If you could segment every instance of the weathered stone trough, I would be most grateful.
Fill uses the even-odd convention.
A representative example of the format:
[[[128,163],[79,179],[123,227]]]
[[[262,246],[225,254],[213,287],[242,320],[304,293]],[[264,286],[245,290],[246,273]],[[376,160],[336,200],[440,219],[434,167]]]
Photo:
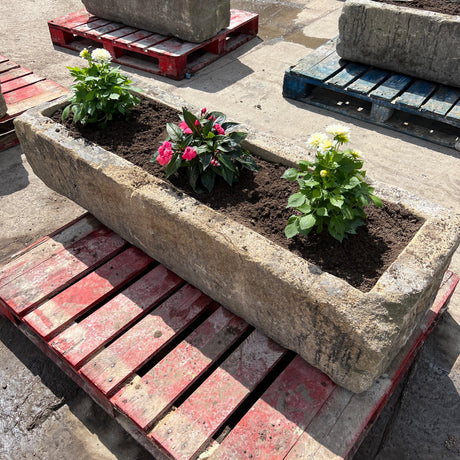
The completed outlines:
[[[61,100],[28,111],[15,121],[16,130],[26,156],[35,173],[50,187],[84,207],[106,225],[191,283],[286,347],[297,352],[310,363],[323,371],[339,384],[354,392],[365,391],[381,375],[407,340],[425,313],[439,286],[443,275],[459,242],[459,217],[449,215],[448,211],[396,188],[375,184],[378,195],[388,201],[400,202],[426,220],[412,241],[382,276],[370,292],[364,293],[275,244],[252,230],[211,209],[129,162],[82,139],[74,139],[67,135],[64,127],[47,117],[67,102]],[[305,154],[287,152],[284,143],[256,133],[246,145],[253,153],[272,161],[276,160],[291,166]]]
[[[88,12],[102,18],[165,35],[171,35],[190,42],[199,43],[214,36],[222,29],[226,28],[230,21],[230,0],[114,0],[81,0]]]
[[[337,44],[337,53],[346,60],[363,63],[444,84],[460,87],[460,16],[449,15],[402,6],[398,6],[367,0],[346,0],[339,21],[339,40]]]

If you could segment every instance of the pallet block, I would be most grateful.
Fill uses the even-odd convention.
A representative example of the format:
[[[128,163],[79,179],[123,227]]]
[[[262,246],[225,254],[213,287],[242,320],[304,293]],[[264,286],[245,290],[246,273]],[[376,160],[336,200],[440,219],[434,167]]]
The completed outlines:
[[[15,133],[13,121],[16,117],[26,110],[44,102],[51,101],[69,92],[69,90],[56,83],[36,75],[30,70],[25,68],[3,56],[0,56],[0,79],[1,87],[7,106],[7,114],[0,121],[0,152],[18,144],[19,142]]]
[[[427,120],[431,120],[460,129],[460,89],[422,80],[409,76],[341,59],[336,52],[337,37],[321,46],[286,71],[283,84],[283,96],[360,119],[395,130],[389,120],[395,112],[405,113]],[[370,104],[370,110],[365,110],[361,107],[354,111],[349,110],[348,103],[329,101],[323,96],[314,97],[313,91],[318,88],[322,88],[340,97],[345,95]],[[429,132],[406,131],[403,124],[398,130],[435,142],[453,147],[459,138],[447,141],[442,138],[430,137]]]
[[[52,41],[55,45],[79,51],[86,47],[103,47],[111,53],[114,62],[156,74],[179,80],[189,76],[222,56],[235,49],[256,36],[258,29],[258,15],[239,10],[232,9],[230,25],[214,37],[199,44],[189,42],[155,33],[126,26],[120,23],[113,22],[96,17],[83,10],[49,21],[48,25]]]
[[[350,458],[375,420],[443,312],[459,280],[458,275],[448,272],[436,299],[424,321],[388,371],[365,393],[355,395],[337,386],[324,374],[293,353],[281,347],[138,249],[132,246],[87,214],[21,252],[0,269],[0,312],[15,323],[41,350],[55,362],[147,449],[158,459],[193,459],[203,454],[202,458],[225,459],[261,458],[265,459]]]

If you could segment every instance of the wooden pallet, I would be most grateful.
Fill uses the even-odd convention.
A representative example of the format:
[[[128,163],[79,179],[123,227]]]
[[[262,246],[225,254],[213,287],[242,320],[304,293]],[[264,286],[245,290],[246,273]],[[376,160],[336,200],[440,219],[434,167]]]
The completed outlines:
[[[0,56],[0,79],[1,87],[7,106],[7,112],[6,116],[0,119],[0,151],[5,150],[19,143],[14,128],[13,120],[24,111],[46,101],[51,101],[69,92],[69,90],[56,83],[36,75],[30,70],[25,68],[3,56]]]
[[[189,42],[155,33],[126,26],[120,23],[113,22],[96,17],[83,10],[58,18],[48,22],[52,42],[56,45],[78,51],[86,47],[103,47],[111,53],[114,62],[178,80],[187,77],[256,36],[258,29],[258,15],[240,10],[232,9],[229,27],[218,33],[215,37],[198,44]]]
[[[459,138],[460,118],[460,88],[455,88],[422,80],[402,74],[343,60],[336,54],[336,38],[327,42],[286,71],[284,76],[283,95],[287,97],[370,122],[442,144],[454,147]],[[418,129],[406,127],[410,124],[406,122],[396,125],[390,121],[396,112],[418,117],[422,119],[438,122],[450,127],[453,134],[452,139],[430,136],[431,125],[429,122],[426,129]],[[314,92],[318,89],[327,90],[338,97],[330,100],[324,92],[318,97]],[[362,101],[353,105],[353,100]],[[368,103],[369,107],[360,104]]]
[[[350,458],[408,368],[417,352],[440,317],[459,279],[454,273],[447,273],[436,300],[424,321],[390,369],[368,392],[355,395],[337,386],[325,375],[294,354],[279,346],[261,333],[103,226],[90,215],[85,215],[21,252],[0,269],[0,312],[15,323],[42,350],[114,417],[158,459],[194,459],[203,452],[215,459],[257,459]]]

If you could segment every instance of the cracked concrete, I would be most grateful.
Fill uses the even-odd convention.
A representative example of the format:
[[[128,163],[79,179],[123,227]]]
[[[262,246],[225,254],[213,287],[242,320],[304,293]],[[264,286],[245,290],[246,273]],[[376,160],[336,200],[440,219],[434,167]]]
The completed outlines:
[[[122,69],[138,81],[138,85],[164,91],[182,97],[194,105],[222,110],[231,118],[273,135],[285,137],[299,147],[303,147],[308,136],[334,122],[342,123],[351,128],[353,146],[364,152],[368,175],[383,182],[392,183],[459,212],[460,180],[460,153],[453,150],[283,98],[281,90],[284,71],[326,40],[337,34],[336,19],[343,5],[341,0],[232,0],[232,6],[260,13],[260,36],[201,71],[190,79],[178,82],[126,68]],[[143,459],[152,458],[40,352],[9,322],[0,318],[0,459],[15,459]],[[460,289],[456,290],[446,316],[434,331],[401,391],[402,397],[387,409],[356,455],[356,459],[459,459],[460,367]],[[47,189],[32,173],[19,147],[0,153],[0,263],[18,250],[79,215],[83,210]],[[0,37],[0,53],[41,75],[69,87],[73,80],[65,67],[83,64],[77,54],[52,47],[46,21],[83,8],[80,0],[23,0],[19,9],[16,0],[2,0],[0,4],[0,26],[3,33]],[[460,254],[458,250],[451,265],[452,270],[460,273]],[[22,406],[17,404],[24,399],[26,386],[32,394]]]

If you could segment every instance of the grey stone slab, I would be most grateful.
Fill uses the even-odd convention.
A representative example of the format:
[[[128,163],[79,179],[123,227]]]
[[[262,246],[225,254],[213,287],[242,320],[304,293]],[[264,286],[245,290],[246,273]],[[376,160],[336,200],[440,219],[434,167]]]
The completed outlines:
[[[190,42],[199,43],[214,36],[222,29],[228,27],[230,20],[230,0],[171,0],[167,1],[159,0],[82,0],[87,10],[96,16],[165,35],[171,35]]]
[[[460,86],[460,17],[406,7],[381,3],[370,0],[347,0],[339,20],[339,39],[337,45],[337,53],[345,59],[366,64],[449,85]]]

